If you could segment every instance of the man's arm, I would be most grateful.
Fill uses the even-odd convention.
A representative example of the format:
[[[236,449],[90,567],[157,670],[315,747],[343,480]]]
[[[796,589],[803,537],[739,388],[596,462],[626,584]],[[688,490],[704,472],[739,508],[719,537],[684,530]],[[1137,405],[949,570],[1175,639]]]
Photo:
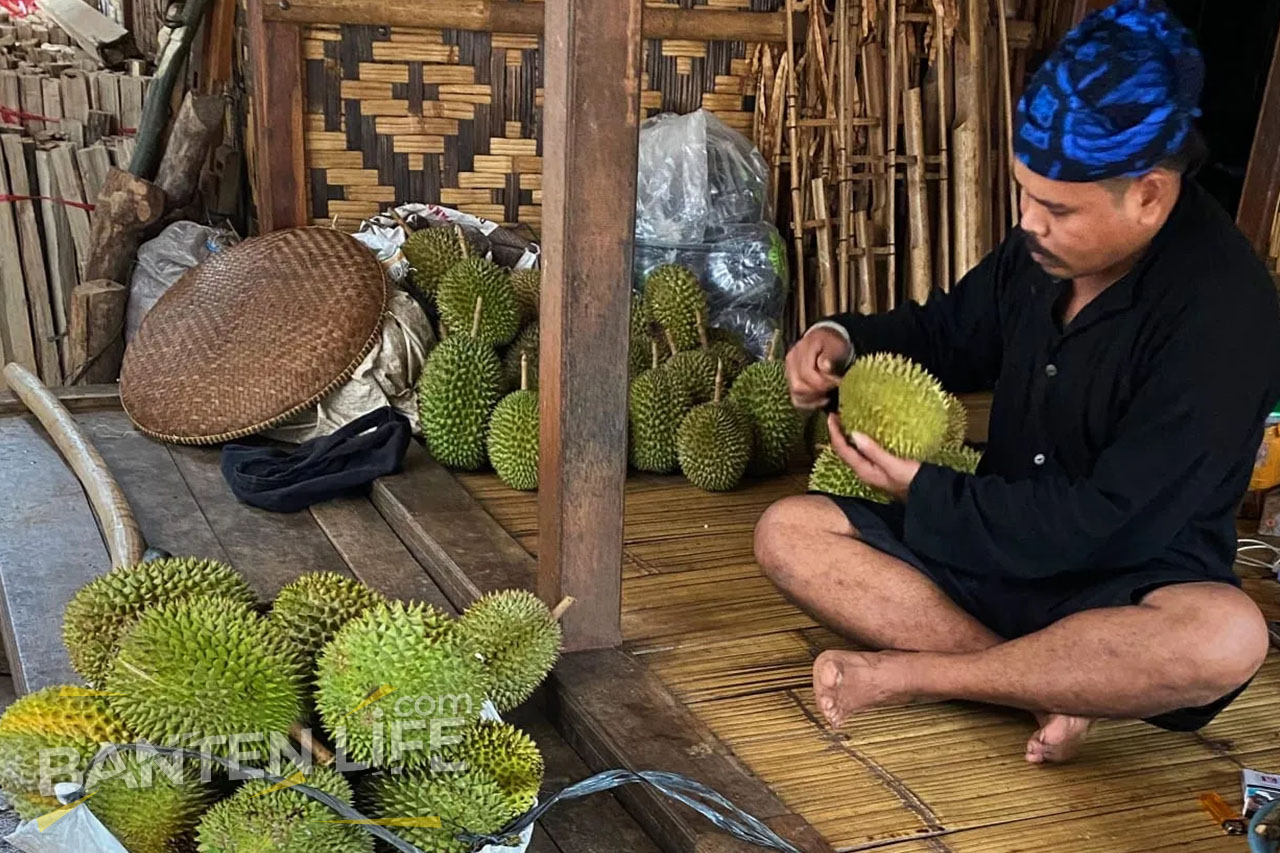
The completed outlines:
[[[971,476],[926,463],[913,478],[907,495],[905,542],[920,554],[979,572],[1030,578],[1140,564],[1161,554],[1202,507],[1205,497],[1222,486],[1255,451],[1263,419],[1274,400],[1277,353],[1274,312],[1258,311],[1254,317],[1221,317],[1206,309],[1160,348],[1110,442],[1087,477],[1048,476],[1011,482],[999,476]]]

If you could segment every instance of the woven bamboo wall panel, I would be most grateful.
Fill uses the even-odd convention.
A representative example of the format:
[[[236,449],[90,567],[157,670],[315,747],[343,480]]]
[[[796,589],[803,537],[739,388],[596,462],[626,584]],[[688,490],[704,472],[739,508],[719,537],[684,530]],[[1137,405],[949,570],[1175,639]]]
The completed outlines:
[[[413,201],[444,204],[509,225],[540,226],[542,197],[541,135],[543,84],[541,38],[529,35],[357,25],[317,25],[304,29],[305,95],[304,132],[310,216],[316,224],[372,216],[391,204]],[[641,100],[643,115],[709,109],[731,126],[751,135],[757,86],[756,45],[742,42],[655,40],[645,42]],[[728,9],[774,11],[781,0],[708,0],[702,3],[653,4]]]

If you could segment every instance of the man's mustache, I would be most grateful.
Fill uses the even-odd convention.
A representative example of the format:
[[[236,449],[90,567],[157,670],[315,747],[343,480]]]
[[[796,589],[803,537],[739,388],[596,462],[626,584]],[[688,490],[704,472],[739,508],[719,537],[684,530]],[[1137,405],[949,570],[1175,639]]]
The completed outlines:
[[[1026,238],[1028,250],[1040,256],[1047,261],[1061,263],[1061,259],[1057,256],[1048,250],[1033,236],[1028,234]]]

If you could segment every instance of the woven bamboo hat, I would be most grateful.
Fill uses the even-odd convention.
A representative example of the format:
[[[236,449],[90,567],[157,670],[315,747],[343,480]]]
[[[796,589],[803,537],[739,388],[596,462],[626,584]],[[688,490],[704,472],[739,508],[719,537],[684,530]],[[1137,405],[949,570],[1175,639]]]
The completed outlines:
[[[185,273],[149,310],[125,355],[119,384],[123,407],[140,431],[160,440],[183,444],[211,444],[234,440],[272,427],[319,401],[348,379],[378,340],[387,296],[383,270],[370,251],[348,235],[327,228],[298,228],[250,239],[215,255]]]

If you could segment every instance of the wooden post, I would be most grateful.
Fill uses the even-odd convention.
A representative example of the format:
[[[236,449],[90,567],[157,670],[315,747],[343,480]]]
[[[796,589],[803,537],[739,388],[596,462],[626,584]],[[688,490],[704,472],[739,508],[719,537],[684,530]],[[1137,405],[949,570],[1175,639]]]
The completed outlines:
[[[252,71],[253,87],[253,154],[254,192],[260,229],[263,233],[284,228],[304,225],[308,222],[303,127],[303,63],[300,25],[264,20],[264,0],[248,0],[248,27],[250,54],[254,58]]]
[[[562,620],[567,650],[611,647],[620,643],[622,534],[626,467],[627,347],[639,118],[642,0],[547,0],[545,25],[544,226],[544,268],[541,309],[540,388],[541,461],[539,511],[539,594],[551,604],[571,594],[578,602]]]
[[[116,382],[124,348],[124,327],[127,307],[128,291],[123,285],[106,280],[92,280],[76,286],[72,292],[69,309],[68,353],[71,367],[67,385]]]
[[[1269,249],[1272,227],[1280,205],[1280,37],[1278,37],[1253,143],[1237,215],[1237,224],[1259,253],[1265,256]]]

